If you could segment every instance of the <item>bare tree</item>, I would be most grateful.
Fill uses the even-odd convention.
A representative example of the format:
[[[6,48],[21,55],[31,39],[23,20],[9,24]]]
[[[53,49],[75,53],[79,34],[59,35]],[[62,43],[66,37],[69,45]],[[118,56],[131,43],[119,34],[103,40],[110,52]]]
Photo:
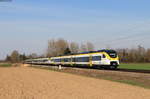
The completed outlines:
[[[47,57],[56,56],[57,54],[57,48],[56,41],[53,39],[49,40],[48,42],[47,55]]]
[[[81,44],[80,49],[81,52],[88,51],[93,51],[94,49],[94,45],[90,42],[85,43],[87,44]]]
[[[80,52],[84,52],[87,51],[87,46],[85,44],[81,44],[80,48]]]
[[[57,49],[56,47],[57,51],[58,56],[59,55],[63,55],[65,50],[70,47],[67,46],[69,45],[67,41],[61,38],[57,40],[56,43]]]
[[[86,43],[87,51],[93,51],[94,49],[94,45],[90,42],[88,42]]]
[[[67,55],[71,54],[71,52],[69,48],[66,48],[64,51],[63,55]]]
[[[47,55],[49,57],[61,55],[63,55],[65,50],[70,47],[67,46],[69,45],[67,41],[61,38],[57,40],[55,40],[53,39],[48,41]]]
[[[20,62],[26,60],[27,58],[25,54],[24,52],[24,54],[20,54],[19,58]]]
[[[6,62],[10,62],[11,61],[11,57],[8,55],[7,55],[5,60]]]
[[[70,49],[72,53],[78,53],[79,51],[79,45],[76,43],[75,42],[71,42],[70,45]]]
[[[146,60],[145,58],[146,62],[150,62],[150,47],[148,50],[147,48],[146,54],[146,58],[145,56]]]
[[[11,60],[11,62],[15,63],[20,61],[19,56],[20,56],[18,51],[16,50],[14,50],[11,54],[10,56]]]
[[[38,58],[38,55],[35,53],[33,53],[29,55],[28,58]]]
[[[139,45],[139,46],[136,47],[138,48],[134,48],[128,49],[127,48],[121,49],[117,49],[118,54],[121,61],[122,62],[132,62],[130,63],[135,62],[140,62],[138,63],[145,62],[150,62],[150,49],[146,49],[143,47]]]

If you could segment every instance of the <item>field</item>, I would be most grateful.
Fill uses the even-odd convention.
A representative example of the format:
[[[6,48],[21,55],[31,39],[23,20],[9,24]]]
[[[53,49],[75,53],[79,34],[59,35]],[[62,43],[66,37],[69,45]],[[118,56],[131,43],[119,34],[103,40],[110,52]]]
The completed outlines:
[[[119,66],[119,70],[114,71],[110,70],[103,70],[99,69],[101,70],[94,69],[96,70],[85,68],[86,69],[82,68],[72,68],[68,67],[64,69],[64,67],[61,71],[59,70],[58,69],[56,65],[53,69],[53,66],[51,66],[52,68],[39,67],[35,66],[38,68],[46,69],[56,71],[68,73],[79,75],[86,76],[94,78],[109,80],[117,82],[125,83],[127,84],[134,85],[146,88],[149,88],[150,90],[150,78],[149,80],[150,74],[150,64],[146,63],[141,64],[135,63],[130,64],[132,63],[128,64],[122,64]],[[2,63],[1,62],[0,67],[11,67],[13,66],[17,67],[13,64],[7,63]],[[144,69],[144,72],[140,73],[141,72],[138,72],[142,70],[143,71]],[[145,74],[145,71],[149,71],[147,72]],[[137,69],[138,71],[136,71]]]
[[[127,63],[129,64],[125,63],[127,64],[124,63],[122,64],[120,64],[119,68],[124,69],[131,69],[144,70],[150,70],[150,63]]]
[[[13,65],[10,63],[0,63],[0,67],[11,67]]]
[[[87,77],[79,75],[75,75],[67,73],[53,71],[41,69],[19,66],[21,67],[18,67],[0,68],[0,99],[149,99],[150,95],[150,90],[139,87],[129,85],[121,83],[109,81],[110,80],[97,79],[89,77]],[[105,73],[106,72],[102,70],[101,72]],[[87,70],[91,71],[92,70],[86,69]]]

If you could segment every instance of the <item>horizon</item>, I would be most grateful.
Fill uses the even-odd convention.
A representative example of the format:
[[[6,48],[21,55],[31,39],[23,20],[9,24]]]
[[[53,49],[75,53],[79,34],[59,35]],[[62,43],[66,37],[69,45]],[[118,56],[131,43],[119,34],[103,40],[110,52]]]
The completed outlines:
[[[33,53],[42,54],[46,49],[47,43],[49,39],[54,39],[63,38],[70,42],[76,42],[80,44],[88,41],[93,43],[96,49],[101,49],[109,47],[112,48],[132,48],[136,47],[140,45],[146,48],[150,48],[149,44],[150,32],[149,25],[150,27],[150,15],[149,11],[150,7],[150,1],[146,0],[139,1],[135,0],[125,0],[127,1],[113,0],[114,1],[109,0],[109,2],[105,0],[94,0],[90,1],[82,0],[83,1],[77,0],[57,0],[53,1],[41,0],[35,2],[34,0],[25,0],[27,1],[19,0],[13,0],[10,2],[0,2],[0,28],[1,26],[0,35],[0,59],[3,59],[14,50],[18,50],[20,53],[24,53],[28,54]]]

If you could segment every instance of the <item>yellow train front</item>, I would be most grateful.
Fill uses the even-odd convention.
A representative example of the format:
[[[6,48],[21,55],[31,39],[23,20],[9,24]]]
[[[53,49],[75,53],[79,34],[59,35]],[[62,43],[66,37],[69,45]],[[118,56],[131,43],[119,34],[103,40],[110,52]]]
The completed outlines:
[[[85,52],[72,55],[63,56],[55,57],[51,57],[50,60],[50,64],[55,65],[62,65],[69,66],[67,65],[74,66],[82,66],[97,67],[102,67],[106,68],[115,69],[119,66],[119,59],[116,51],[112,50],[101,50],[97,51]]]

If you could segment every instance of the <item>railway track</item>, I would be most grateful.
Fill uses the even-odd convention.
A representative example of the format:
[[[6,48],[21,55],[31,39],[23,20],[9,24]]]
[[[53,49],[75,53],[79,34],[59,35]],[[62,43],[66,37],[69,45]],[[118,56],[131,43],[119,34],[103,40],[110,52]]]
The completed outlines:
[[[132,69],[128,69],[118,68],[114,70],[101,68],[91,68],[84,66],[86,67],[72,67],[74,66],[70,67],[71,66],[67,67],[69,66],[65,66],[63,67],[72,68],[78,68],[89,69],[100,70],[113,71],[125,72],[129,72],[140,73],[150,73],[150,70],[146,70]]]
[[[95,70],[106,70],[106,71],[119,71],[119,72],[149,73],[150,74],[150,70],[138,70],[138,69],[122,69],[122,68],[119,68],[114,70],[110,70],[110,69],[94,68]],[[85,69],[91,69],[91,68],[85,68]],[[79,67],[79,68],[82,68],[82,67]],[[78,67],[77,67],[78,68]],[[93,69],[93,68],[92,69]]]
[[[62,67],[69,68],[74,68],[87,69],[101,70],[109,71],[113,71],[126,72],[140,73],[146,73],[150,74],[150,70],[145,70],[131,69],[126,69],[120,68],[113,70],[101,68],[95,68],[85,67],[87,66],[83,67],[79,67],[69,66],[64,66]],[[43,65],[41,66],[52,67],[59,67],[57,66]]]
[[[131,69],[124,69],[118,68],[120,69],[113,70],[115,71],[128,72],[143,73],[150,73],[150,70],[143,70]]]

